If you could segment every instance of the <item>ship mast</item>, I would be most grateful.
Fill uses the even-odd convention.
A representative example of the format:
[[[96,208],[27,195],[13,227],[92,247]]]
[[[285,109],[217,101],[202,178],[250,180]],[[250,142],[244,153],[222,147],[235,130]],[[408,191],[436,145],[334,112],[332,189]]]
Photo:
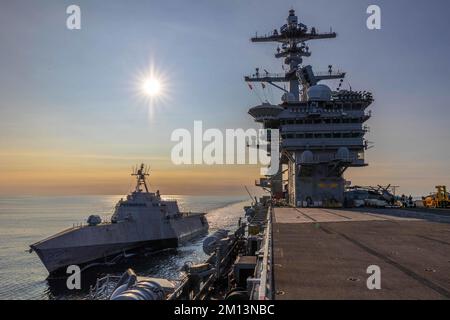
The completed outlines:
[[[301,101],[307,100],[306,93],[308,88],[316,84],[322,80],[341,79],[345,77],[345,73],[341,72],[333,72],[331,65],[328,71],[320,74],[314,74],[311,66],[301,67],[303,61],[303,57],[308,57],[312,55],[306,42],[312,40],[336,38],[337,34],[331,31],[327,33],[318,33],[314,27],[309,30],[307,26],[299,22],[298,18],[295,14],[295,10],[290,9],[286,24],[281,27],[279,31],[276,28],[271,35],[257,36],[251,38],[251,42],[276,42],[281,43],[281,47],[277,48],[276,58],[284,58],[284,64],[288,66],[288,71],[284,74],[271,74],[266,71],[262,75],[257,67],[256,73],[251,76],[244,77],[246,82],[265,82],[285,92],[286,93],[283,99],[286,102],[296,102],[300,101],[300,84],[302,87]],[[289,82],[289,91],[276,84],[278,82]]]
[[[149,192],[146,181],[146,176],[149,176],[150,167],[143,164],[141,164],[139,168],[137,167],[133,169],[131,176],[136,176],[137,182],[135,190],[135,192],[142,192],[142,190],[141,186],[145,186],[144,187],[147,193]]]

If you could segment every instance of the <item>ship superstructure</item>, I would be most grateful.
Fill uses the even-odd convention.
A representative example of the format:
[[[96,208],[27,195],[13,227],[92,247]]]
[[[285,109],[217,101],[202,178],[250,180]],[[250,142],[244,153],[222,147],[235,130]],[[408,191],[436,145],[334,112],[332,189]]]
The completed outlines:
[[[364,124],[371,116],[367,109],[374,100],[370,92],[360,92],[342,89],[343,80],[346,76],[346,72],[334,71],[331,64],[325,72],[314,72],[312,66],[303,64],[303,59],[311,55],[307,42],[311,40],[336,38],[336,32],[320,33],[314,28],[309,28],[298,20],[294,10],[290,10],[287,22],[279,30],[275,29],[270,35],[252,37],[251,42],[276,42],[280,44],[274,57],[282,59],[288,70],[282,74],[271,74],[265,70],[262,74],[257,67],[255,74],[245,77],[245,81],[266,83],[284,91],[281,104],[273,105],[266,102],[250,109],[249,114],[267,129],[280,129],[280,169],[278,175],[268,178],[262,179],[261,184],[270,187],[273,195],[286,198],[291,206],[319,206],[332,207],[341,206],[344,201],[345,180],[342,175],[348,167],[365,167],[364,152],[369,145],[364,136],[368,129]],[[334,90],[319,82],[339,79],[339,87]],[[288,90],[282,85],[288,83]]]

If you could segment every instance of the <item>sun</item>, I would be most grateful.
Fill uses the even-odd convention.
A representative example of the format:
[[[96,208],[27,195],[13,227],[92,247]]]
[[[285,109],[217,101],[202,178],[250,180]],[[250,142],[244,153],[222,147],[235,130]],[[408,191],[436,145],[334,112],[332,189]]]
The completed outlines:
[[[154,97],[160,95],[162,91],[161,81],[154,77],[150,77],[152,78],[145,79],[142,84],[142,90],[144,94],[150,97]]]
[[[156,67],[156,64],[152,61],[148,66],[136,72],[135,78],[132,84],[132,90],[139,104],[147,109],[148,111],[149,120],[152,120],[157,110],[168,106],[168,102],[171,100],[172,82],[167,70],[163,70]]]

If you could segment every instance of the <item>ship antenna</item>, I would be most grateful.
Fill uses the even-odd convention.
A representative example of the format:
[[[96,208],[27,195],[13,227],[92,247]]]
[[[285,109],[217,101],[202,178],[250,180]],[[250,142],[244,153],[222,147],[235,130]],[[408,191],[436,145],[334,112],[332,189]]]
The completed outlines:
[[[143,165],[142,163],[138,170],[137,166],[135,170],[134,169],[131,175],[134,176],[136,176],[137,182],[135,192],[142,192],[141,186],[143,185],[147,193],[149,192],[146,181],[146,176],[149,176],[150,167],[145,167],[144,163]]]
[[[257,198],[255,195],[254,199],[252,195],[250,192],[247,187],[247,186],[244,185],[244,187],[246,190],[252,201],[253,203],[254,201],[256,205],[257,202]]]

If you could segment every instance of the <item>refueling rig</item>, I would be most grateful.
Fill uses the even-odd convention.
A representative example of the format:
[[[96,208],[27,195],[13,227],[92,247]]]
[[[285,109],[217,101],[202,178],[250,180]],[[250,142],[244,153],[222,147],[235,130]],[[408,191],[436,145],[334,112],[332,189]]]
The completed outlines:
[[[248,113],[266,129],[281,131],[279,173],[271,178],[263,178],[259,185],[270,192],[271,197],[264,198],[245,209],[248,223],[240,223],[238,228],[231,236],[224,230],[220,230],[204,240],[204,252],[210,256],[205,263],[194,265],[184,265],[184,278],[169,283],[166,279],[138,278],[129,270],[106,298],[115,300],[128,299],[132,300],[162,298],[170,300],[183,299],[195,300],[214,299],[273,299],[273,284],[271,198],[286,192],[285,200],[290,206],[299,207],[321,206],[338,207],[343,205],[345,181],[342,175],[347,168],[367,166],[363,157],[366,146],[364,135],[367,130],[363,125],[371,116],[365,111],[373,101],[372,93],[368,92],[357,92],[340,88],[347,73],[333,70],[332,65],[325,73],[315,73],[310,65],[303,66],[303,58],[311,55],[307,42],[312,40],[336,38],[335,32],[319,33],[316,28],[309,28],[298,20],[294,10],[290,10],[285,24],[268,35],[251,37],[252,43],[275,42],[281,44],[274,57],[282,59],[288,70],[283,74],[261,73],[257,68],[255,74],[245,77],[246,83],[266,83],[284,92],[281,105],[263,103],[250,109]],[[104,288],[103,279],[92,289],[92,297],[97,299]],[[319,81],[340,80],[339,87],[334,91]],[[289,180],[283,180],[283,166],[287,168]],[[289,90],[282,88],[280,84],[289,83]],[[156,291],[164,295],[144,293]]]
[[[95,286],[91,287],[89,298],[96,300],[225,300],[263,300],[272,298],[271,255],[271,230],[270,197],[264,197],[244,209],[247,222],[239,218],[238,229],[231,233],[221,228],[203,240],[203,250],[209,257],[204,263],[196,264],[186,263],[180,271],[184,275],[179,279],[165,279],[145,277],[139,277],[130,268],[121,276],[107,276],[97,280]]]

